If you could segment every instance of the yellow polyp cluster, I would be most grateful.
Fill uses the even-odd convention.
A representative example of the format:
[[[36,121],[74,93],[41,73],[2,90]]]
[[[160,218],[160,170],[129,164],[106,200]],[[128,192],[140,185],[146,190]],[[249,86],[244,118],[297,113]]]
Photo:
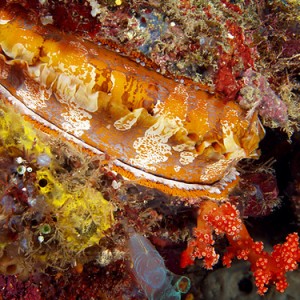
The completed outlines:
[[[65,185],[59,182],[47,168],[37,171],[37,183],[40,193],[44,195],[46,200],[49,205],[54,207],[56,214],[57,221],[56,225],[56,229],[60,234],[63,239],[63,243],[69,250],[77,252],[83,251],[86,248],[97,244],[104,235],[104,231],[110,228],[113,222],[113,217],[112,213],[113,209],[113,205],[109,202],[105,200],[100,192],[88,187],[74,192],[70,192]]]
[[[35,130],[33,126],[28,122],[27,122],[12,110],[8,107],[0,106],[0,136],[3,144],[0,147],[4,151],[15,152],[17,156],[19,154],[25,150],[27,156],[31,156],[36,157],[39,153],[44,153],[51,157],[52,156],[51,151],[49,146],[42,142],[40,138],[38,138]]]
[[[66,244],[69,249],[73,251],[79,252],[90,246],[96,245],[104,235],[104,231],[111,227],[113,220],[112,212],[113,208],[112,204],[103,198],[102,194],[89,188],[86,188],[73,194],[65,194],[62,198],[66,202],[58,209],[57,222],[57,228],[63,236]]]

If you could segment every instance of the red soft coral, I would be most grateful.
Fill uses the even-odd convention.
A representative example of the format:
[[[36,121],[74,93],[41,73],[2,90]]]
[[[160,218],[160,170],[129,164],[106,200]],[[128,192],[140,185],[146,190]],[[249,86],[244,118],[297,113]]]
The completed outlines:
[[[204,266],[209,269],[218,262],[219,256],[215,251],[214,246],[213,232],[217,234],[225,234],[230,244],[223,258],[223,264],[229,268],[232,260],[235,256],[239,259],[248,260],[251,264],[251,269],[255,278],[255,283],[258,289],[258,293],[262,295],[268,290],[268,284],[276,284],[276,289],[280,292],[284,292],[288,284],[286,280],[285,273],[297,269],[300,261],[300,257],[299,238],[297,233],[293,233],[288,235],[285,242],[281,245],[275,245],[272,254],[264,251],[262,242],[254,242],[240,218],[239,213],[234,205],[227,203],[219,205],[211,201],[203,201],[200,206],[197,222],[197,227],[194,231],[195,238],[189,242],[187,248],[182,255],[181,266],[184,267],[193,264],[195,258],[204,258]]]

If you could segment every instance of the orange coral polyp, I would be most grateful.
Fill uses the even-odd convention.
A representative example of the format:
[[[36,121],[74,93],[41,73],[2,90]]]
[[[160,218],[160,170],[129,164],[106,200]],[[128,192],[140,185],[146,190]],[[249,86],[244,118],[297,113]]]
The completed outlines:
[[[239,160],[246,157],[257,157],[258,144],[264,133],[256,113],[249,120],[245,111],[232,101],[223,101],[218,95],[214,95],[193,84],[176,82],[106,49],[102,48],[73,36],[56,31],[53,27],[35,25],[19,17],[7,20],[7,15],[0,25],[0,42],[2,54],[0,52],[1,84],[15,97],[14,106],[18,100],[28,108],[27,113],[35,120],[52,124],[51,128],[65,132],[96,152],[100,150],[116,158],[114,169],[123,175],[147,186],[154,187],[175,195],[221,199],[226,198],[229,190],[238,182],[238,174],[233,168]],[[6,15],[2,10],[1,15]]]

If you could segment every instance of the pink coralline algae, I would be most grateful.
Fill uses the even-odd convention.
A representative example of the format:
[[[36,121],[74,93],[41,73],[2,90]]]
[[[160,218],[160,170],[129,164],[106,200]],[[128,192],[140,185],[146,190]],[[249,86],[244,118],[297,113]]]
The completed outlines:
[[[240,94],[238,98],[239,104],[244,108],[249,110],[248,114],[251,115],[251,113],[257,110],[259,114],[269,126],[274,127],[284,127],[288,120],[288,112],[286,104],[279,98],[271,88],[266,78],[257,72],[253,71],[251,68],[245,71],[243,79],[244,83],[244,87],[240,88]]]

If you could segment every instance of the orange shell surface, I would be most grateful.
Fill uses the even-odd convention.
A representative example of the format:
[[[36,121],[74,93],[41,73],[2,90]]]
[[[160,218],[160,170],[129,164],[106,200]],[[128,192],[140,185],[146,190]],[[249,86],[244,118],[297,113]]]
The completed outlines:
[[[159,188],[171,194],[222,199],[237,181],[237,174],[234,167],[239,160],[249,157],[256,157],[258,145],[264,133],[256,113],[247,119],[247,112],[243,110],[233,101],[225,102],[218,96],[203,90],[198,86],[169,79],[132,61],[127,58],[74,36],[59,32],[51,27],[38,26],[20,18],[9,18],[5,12],[1,12],[0,33],[0,76],[2,93],[7,93],[7,100],[22,109],[23,113],[30,115],[32,120],[61,133],[97,153],[101,151],[115,158],[114,169],[126,177],[148,186]]]

